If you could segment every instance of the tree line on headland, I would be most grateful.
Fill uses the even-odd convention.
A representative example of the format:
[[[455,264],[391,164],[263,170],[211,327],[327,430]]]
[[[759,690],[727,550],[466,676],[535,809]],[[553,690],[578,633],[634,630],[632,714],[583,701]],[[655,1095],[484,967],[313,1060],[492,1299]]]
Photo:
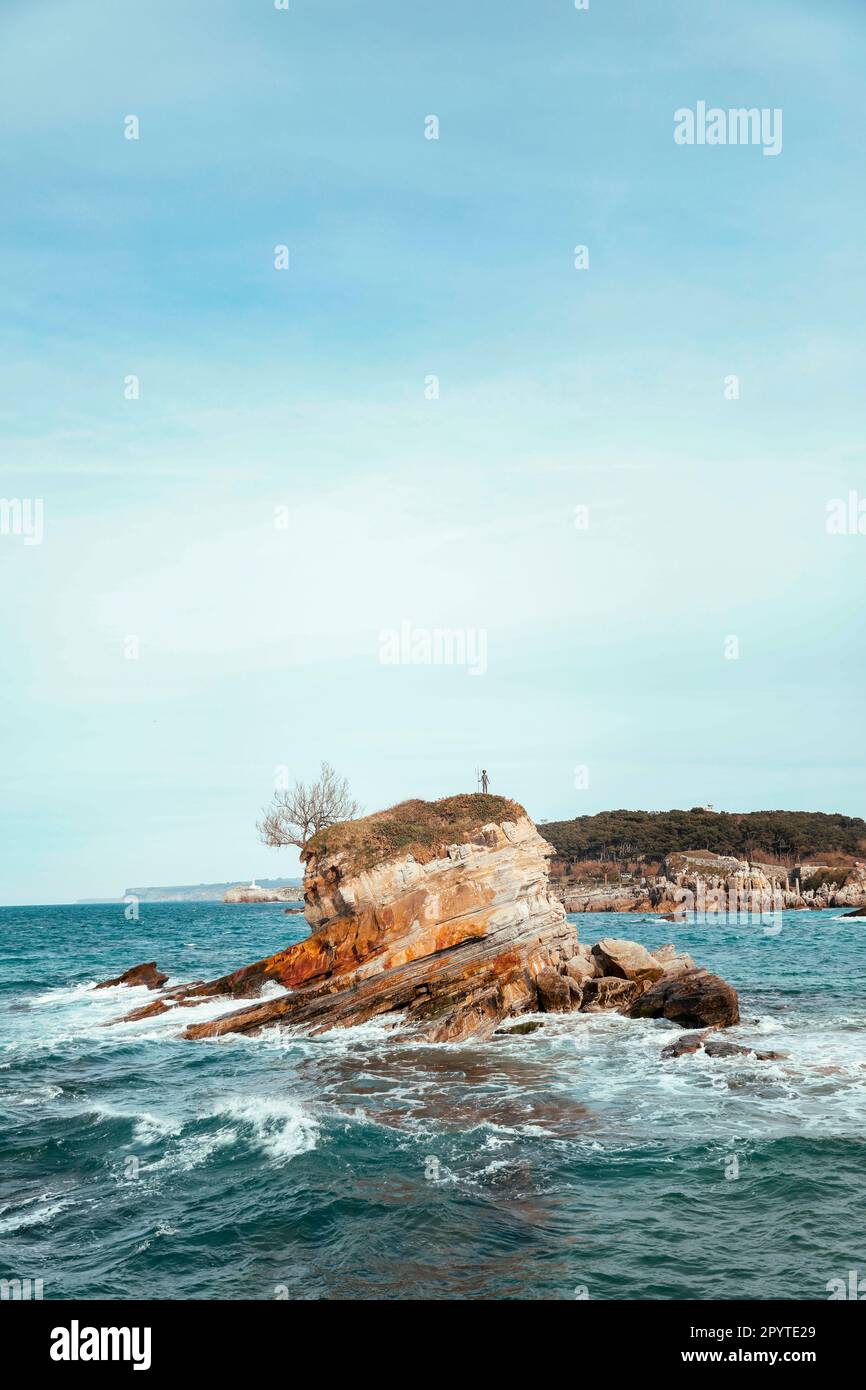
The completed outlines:
[[[659,812],[617,810],[540,824],[541,833],[553,845],[561,862],[594,860],[619,865],[632,861],[660,861],[669,853],[699,850],[753,860],[766,857],[792,866],[819,855],[837,854],[854,857],[866,853],[866,821],[859,817],[814,812],[768,811],[729,813],[697,808]]]

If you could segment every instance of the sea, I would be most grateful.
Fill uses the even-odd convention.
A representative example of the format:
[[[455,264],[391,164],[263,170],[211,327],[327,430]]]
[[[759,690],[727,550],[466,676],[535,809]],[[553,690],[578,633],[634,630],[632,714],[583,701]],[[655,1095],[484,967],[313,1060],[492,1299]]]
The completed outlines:
[[[582,942],[622,935],[653,948],[669,940],[739,989],[742,1022],[726,1035],[746,1047],[785,1054],[769,1062],[750,1055],[662,1057],[679,1030],[665,1021],[630,1021],[615,1014],[544,1016],[538,1032],[451,1045],[421,1045],[378,1023],[309,1038],[273,1028],[258,1036],[184,1042],[180,1026],[238,1006],[220,1001],[114,1027],[111,1020],[154,997],[142,988],[93,986],[139,962],[154,959],[176,982],[210,978],[302,938],[307,927],[275,905],[141,903],[138,921],[125,920],[123,904],[0,908],[0,1279],[30,1281],[45,1299],[484,1299],[824,1299],[834,1279],[866,1278],[866,921],[837,911],[787,912],[775,919],[674,924],[635,914],[586,914],[569,919]]]

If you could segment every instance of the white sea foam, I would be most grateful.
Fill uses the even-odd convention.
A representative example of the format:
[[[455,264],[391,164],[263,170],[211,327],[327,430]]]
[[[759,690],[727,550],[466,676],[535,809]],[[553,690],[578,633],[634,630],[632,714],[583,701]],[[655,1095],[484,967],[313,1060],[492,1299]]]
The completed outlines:
[[[248,1096],[230,1098],[222,1101],[214,1108],[213,1115],[227,1118],[276,1162],[281,1163],[316,1147],[319,1135],[319,1126],[311,1114],[295,1101],[266,1097]]]
[[[214,1154],[222,1149],[230,1147],[237,1142],[238,1134],[236,1130],[229,1128],[223,1128],[213,1134],[192,1135],[181,1138],[177,1144],[170,1147],[161,1159],[146,1163],[142,1168],[142,1176],[146,1179],[149,1174],[167,1172],[189,1172],[205,1165]]]
[[[6,1093],[5,1098],[9,1105],[23,1107],[34,1107],[56,1099],[63,1094],[63,1089],[59,1086],[48,1083],[41,1085],[35,1085],[26,1091],[22,1090],[15,1092]]]
[[[70,1203],[65,1200],[51,1200],[46,1193],[45,1195],[28,1199],[15,1208],[10,1204],[0,1207],[0,1233],[7,1234],[33,1226],[47,1224]]]
[[[145,987],[119,986],[97,991],[92,981],[60,987],[30,1000],[30,1007],[17,1017],[15,1034],[6,1044],[7,1051],[14,1053],[53,1050],[69,1042],[83,1040],[106,1049],[134,1042],[173,1042],[190,1023],[209,1021],[243,1007],[244,1002],[227,996],[207,997],[191,1008],[172,1005],[163,1013],[130,1022],[118,1022],[124,1015],[154,1000],[156,996]],[[279,997],[286,992],[280,985],[268,984],[261,993],[261,1000]]]
[[[68,1003],[77,1002],[85,998],[94,991],[98,982],[94,979],[73,984],[54,987],[41,994],[32,997],[29,1001],[29,1007],[33,1008],[46,1006],[54,1008]],[[114,987],[109,991],[99,991],[103,997],[110,995],[116,998],[119,989]],[[133,992],[125,987],[128,993]]]
[[[98,1120],[122,1119],[130,1123],[132,1130],[132,1138],[143,1144],[150,1144],[170,1136],[179,1134],[183,1127],[183,1121],[174,1117],[157,1115],[149,1111],[142,1111],[98,1101],[88,1102],[82,1113],[95,1115]]]

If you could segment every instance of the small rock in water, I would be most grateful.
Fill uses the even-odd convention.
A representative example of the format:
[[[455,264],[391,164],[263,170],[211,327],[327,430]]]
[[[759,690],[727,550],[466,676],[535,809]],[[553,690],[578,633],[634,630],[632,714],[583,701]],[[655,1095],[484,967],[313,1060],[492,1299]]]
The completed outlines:
[[[628,1015],[633,1018],[652,1018],[665,1017],[685,1028],[726,1027],[740,1022],[737,992],[721,978],[704,969],[696,968],[683,970],[675,974],[666,973],[632,1004]]]
[[[494,1036],[506,1037],[513,1036],[523,1036],[531,1034],[542,1028],[542,1023],[537,1020],[528,1020],[511,1027],[505,1028],[500,1028],[496,1030]]]
[[[689,1031],[664,1048],[661,1054],[662,1059],[670,1059],[697,1052],[703,1047],[706,1039],[712,1030],[701,1032]]]
[[[100,983],[96,985],[97,989],[106,988],[119,985],[144,986],[153,990],[160,988],[168,979],[168,975],[158,971],[155,961],[134,966],[119,976]]]
[[[712,1039],[705,1044],[704,1049],[707,1054],[712,1057],[725,1057],[739,1055],[753,1057],[757,1060],[780,1060],[786,1058],[787,1054],[771,1051],[762,1051],[724,1039]]]

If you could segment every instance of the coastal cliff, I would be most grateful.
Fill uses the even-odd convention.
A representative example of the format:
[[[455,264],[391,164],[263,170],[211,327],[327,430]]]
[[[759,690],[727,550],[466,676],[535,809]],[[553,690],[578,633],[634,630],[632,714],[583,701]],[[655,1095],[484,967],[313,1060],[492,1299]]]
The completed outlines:
[[[266,986],[280,986],[284,992],[185,1029],[188,1040],[251,1032],[278,1022],[314,1033],[378,1018],[403,1026],[408,1035],[436,1042],[489,1037],[506,1020],[524,1013],[632,1008],[645,993],[656,991],[643,1016],[665,1016],[687,1027],[723,1026],[738,1019],[735,991],[668,946],[653,956],[635,943],[609,939],[591,948],[580,944],[560,902],[550,891],[547,865],[553,851],[521,806],[498,796],[468,795],[435,802],[411,801],[372,816],[335,825],[313,837],[305,851],[305,914],[312,931],[306,939],[217,980],[175,988],[127,1017],[139,1018],[216,996],[255,1000]]]

